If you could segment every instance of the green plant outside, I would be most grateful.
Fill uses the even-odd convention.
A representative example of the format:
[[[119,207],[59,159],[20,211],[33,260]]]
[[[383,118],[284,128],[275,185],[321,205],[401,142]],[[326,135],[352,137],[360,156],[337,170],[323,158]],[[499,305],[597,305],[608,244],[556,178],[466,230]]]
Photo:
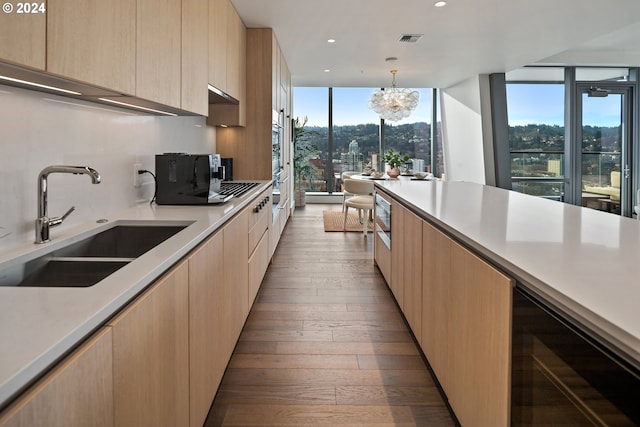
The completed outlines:
[[[309,160],[318,156],[318,151],[316,146],[310,142],[310,137],[314,131],[308,131],[305,127],[309,118],[305,116],[302,120],[297,116],[294,120],[293,162],[294,170],[294,189],[297,191],[305,190],[302,185],[306,180],[306,190],[314,190],[313,181],[314,169]]]

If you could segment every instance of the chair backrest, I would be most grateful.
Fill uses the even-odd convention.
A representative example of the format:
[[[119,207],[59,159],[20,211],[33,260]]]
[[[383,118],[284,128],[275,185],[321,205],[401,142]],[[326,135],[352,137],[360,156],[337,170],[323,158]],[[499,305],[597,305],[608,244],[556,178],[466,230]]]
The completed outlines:
[[[374,184],[371,180],[349,179],[345,179],[343,184],[346,191],[352,194],[363,195],[368,195],[373,193],[374,189]]]
[[[342,180],[348,179],[352,176],[361,174],[361,172],[355,171],[343,171],[341,175]]]

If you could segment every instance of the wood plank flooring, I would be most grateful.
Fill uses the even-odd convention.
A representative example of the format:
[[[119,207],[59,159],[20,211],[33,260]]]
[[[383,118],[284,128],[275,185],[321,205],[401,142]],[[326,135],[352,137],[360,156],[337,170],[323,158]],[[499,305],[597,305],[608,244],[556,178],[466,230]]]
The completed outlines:
[[[372,261],[372,234],[365,238],[359,233],[323,232],[322,210],[341,210],[341,205],[309,205],[297,209],[289,221],[244,328],[204,427],[223,426],[451,426],[455,424],[381,275]]]

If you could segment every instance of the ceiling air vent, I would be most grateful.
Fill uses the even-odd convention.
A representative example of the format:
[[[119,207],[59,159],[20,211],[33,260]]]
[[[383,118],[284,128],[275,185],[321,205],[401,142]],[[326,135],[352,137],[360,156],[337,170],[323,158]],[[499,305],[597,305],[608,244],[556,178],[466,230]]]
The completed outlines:
[[[402,43],[415,43],[419,41],[422,38],[423,34],[404,34],[400,37],[399,42]]]

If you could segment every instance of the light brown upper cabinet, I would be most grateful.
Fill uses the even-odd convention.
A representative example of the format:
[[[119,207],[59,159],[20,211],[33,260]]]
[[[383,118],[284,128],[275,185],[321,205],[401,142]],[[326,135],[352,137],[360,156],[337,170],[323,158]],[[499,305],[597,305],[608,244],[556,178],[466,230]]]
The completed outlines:
[[[136,21],[136,96],[176,108],[181,108],[181,0],[137,0]]]
[[[227,93],[240,101],[244,99],[245,86],[246,52],[246,29],[242,20],[232,5],[227,8],[227,14],[228,26],[227,30],[228,34],[227,64],[226,83]]]
[[[228,9],[232,7],[228,0],[210,0],[209,7],[209,78],[208,83],[225,92],[227,91],[227,47],[228,31],[227,27],[228,15]]]
[[[45,70],[46,58],[46,16],[50,12],[46,11],[47,2],[38,2],[37,5],[44,4],[45,10],[38,10],[37,13],[17,13],[16,7],[25,7],[23,6],[18,6],[14,3],[7,3],[13,5],[14,9],[12,13],[0,13],[0,59],[17,65],[21,65],[41,70]],[[31,7],[32,3],[22,3]]]
[[[208,22],[209,4],[208,0],[182,0],[182,80],[181,103],[182,109],[206,116],[208,112],[208,97],[207,90],[209,65],[208,60],[209,45],[208,40]]]
[[[47,71],[65,77],[130,95],[135,94],[136,80],[136,0],[113,0],[108,2],[97,0],[49,0],[47,6]],[[159,14],[153,7],[143,13],[151,14],[147,20]],[[152,71],[153,76],[163,70],[159,68]]]
[[[246,126],[246,74],[247,30],[239,15],[229,0],[210,0],[209,9],[209,84],[235,98],[239,103],[235,105],[229,104],[210,104],[209,109],[208,125]]]

